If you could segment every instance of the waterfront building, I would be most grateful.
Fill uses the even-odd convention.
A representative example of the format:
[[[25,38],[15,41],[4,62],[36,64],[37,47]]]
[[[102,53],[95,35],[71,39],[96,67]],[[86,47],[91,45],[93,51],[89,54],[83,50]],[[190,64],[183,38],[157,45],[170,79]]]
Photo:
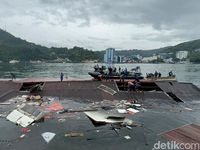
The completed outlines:
[[[188,51],[179,51],[177,52],[176,53],[176,58],[177,58],[181,60],[185,58],[187,58],[188,54]]]
[[[120,56],[115,55],[114,58],[114,62],[118,63],[122,63],[123,59],[123,58],[124,57]]]
[[[104,55],[104,61],[105,63],[109,63],[109,64],[114,62],[114,58],[115,50],[114,48],[110,48],[106,49],[106,51]]]
[[[159,57],[156,55],[148,57],[143,57],[142,62],[149,62],[155,60],[157,60]]]

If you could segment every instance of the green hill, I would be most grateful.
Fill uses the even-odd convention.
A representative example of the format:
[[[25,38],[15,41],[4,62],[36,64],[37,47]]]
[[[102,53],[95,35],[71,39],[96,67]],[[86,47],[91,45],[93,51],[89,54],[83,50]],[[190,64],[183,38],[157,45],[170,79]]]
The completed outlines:
[[[0,61],[4,61],[7,62],[14,59],[17,60],[24,61],[37,60],[53,62],[82,62],[88,60],[94,60],[103,61],[103,56],[105,51],[93,51],[89,50],[79,47],[74,47],[69,49],[67,48],[54,48],[56,47],[48,48],[43,46],[28,42],[19,38],[17,38],[9,33],[0,29]],[[200,62],[200,51],[196,51],[194,50],[200,49],[200,40],[195,40],[193,41],[192,41],[181,43],[175,46],[171,46],[158,49],[150,50],[124,50],[116,51],[116,54],[119,55],[123,56],[128,57],[139,54],[144,57],[147,56],[152,56],[153,54],[166,53],[172,53],[174,58],[177,51],[189,51],[189,57],[192,62]]]
[[[77,62],[81,62],[87,60],[97,60],[101,58],[100,56],[99,58],[98,52],[94,52],[83,48],[77,47],[76,46],[70,49],[66,48],[53,48],[55,47],[49,48],[39,45],[37,45],[15,37],[9,33],[0,29],[0,60],[3,61],[7,62],[10,60],[14,60],[12,59],[23,61],[37,60],[48,61],[64,61]]]
[[[140,55],[144,57],[151,56],[154,54],[167,53],[172,53],[172,56],[175,60],[175,55],[177,51],[189,51],[189,55],[188,58],[189,58],[191,62],[200,62],[200,51],[196,51],[199,49],[200,49],[200,39],[192,41],[191,41],[178,44],[179,45],[165,47],[157,49],[151,50],[121,50],[116,52],[117,55],[125,56],[128,57],[139,54]]]

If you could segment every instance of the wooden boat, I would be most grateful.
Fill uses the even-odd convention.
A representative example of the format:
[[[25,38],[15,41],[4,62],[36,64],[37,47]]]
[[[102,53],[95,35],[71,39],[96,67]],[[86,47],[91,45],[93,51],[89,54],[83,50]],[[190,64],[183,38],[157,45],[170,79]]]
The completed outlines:
[[[138,79],[144,79],[144,77],[140,75],[142,74],[138,73],[130,73],[127,75],[115,73],[111,74],[96,72],[89,72],[88,74],[94,78],[94,79],[99,80],[132,80],[137,78]]]
[[[176,77],[174,76],[168,76],[164,77],[146,77],[141,81],[176,81]]]

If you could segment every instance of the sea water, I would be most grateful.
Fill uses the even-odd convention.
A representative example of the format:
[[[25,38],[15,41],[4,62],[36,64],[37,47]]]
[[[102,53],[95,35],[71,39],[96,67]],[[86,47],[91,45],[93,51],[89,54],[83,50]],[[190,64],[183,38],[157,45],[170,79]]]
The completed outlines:
[[[65,77],[82,78],[90,78],[90,77],[87,72],[90,72],[94,70],[93,68],[95,64],[93,63],[30,63],[24,62],[22,63],[11,64],[7,63],[0,63],[0,78],[2,79],[6,79],[10,78],[10,72],[14,72],[15,73],[17,78],[36,77],[48,77],[59,78],[60,74],[60,72],[64,72]],[[146,73],[154,73],[155,71],[163,73],[162,74],[162,76],[167,76],[169,71],[172,71],[176,76],[178,81],[183,82],[190,82],[200,87],[200,64],[114,64],[114,67],[116,67],[118,72],[119,65],[121,68],[121,70],[126,68],[129,70],[136,67],[136,66],[140,66],[143,76],[146,76]],[[101,66],[100,62],[98,65]]]

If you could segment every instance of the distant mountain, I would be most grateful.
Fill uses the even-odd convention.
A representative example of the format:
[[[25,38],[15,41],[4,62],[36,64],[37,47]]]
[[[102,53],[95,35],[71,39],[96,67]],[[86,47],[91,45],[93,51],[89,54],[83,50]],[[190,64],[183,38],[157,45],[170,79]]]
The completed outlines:
[[[88,60],[97,60],[103,57],[99,57],[98,52],[89,51],[89,50],[75,46],[75,47],[70,49],[66,48],[54,48],[56,47],[48,48],[43,46],[28,42],[19,38],[17,38],[9,33],[0,29],[0,61],[4,61],[8,62],[10,60],[14,60],[12,59],[23,61],[37,60],[46,61],[55,61],[55,62],[59,61],[63,62],[64,61],[76,62],[80,62]]]
[[[191,62],[200,63],[200,39],[197,40],[195,40],[178,44],[179,45],[165,47],[157,49],[151,50],[139,50],[135,49],[131,50],[122,50],[116,51],[116,55],[128,57],[130,58],[130,57],[134,58],[133,57],[138,54],[144,57],[152,56],[154,54],[170,53],[172,58],[176,61],[176,57],[175,59],[176,53],[178,51],[188,51],[189,53],[188,59],[189,58]]]
[[[9,33],[0,29],[0,61],[4,61],[8,62],[10,60],[14,60],[12,59],[23,61],[37,60],[55,62],[80,62],[94,60],[103,61],[103,58],[105,51],[93,51],[89,50],[79,47],[74,47],[69,49],[64,47],[65,48],[54,48],[56,47],[49,48],[29,42],[26,41],[19,38],[17,38]],[[135,49],[131,50],[120,50],[116,51],[116,54],[121,56],[130,57],[139,54],[144,57],[147,56],[152,56],[153,54],[166,53],[172,53],[174,57],[176,52],[184,50],[189,51],[189,57],[191,61],[196,62],[200,62],[200,53],[199,51],[195,51],[196,49],[200,49],[200,39],[198,40],[197,40],[181,43],[175,46],[171,46],[152,50],[139,50]]]
[[[125,50],[117,51],[117,54],[127,56],[139,54],[143,56],[152,56],[153,54],[164,53],[176,53],[178,51],[184,51],[195,52],[193,51],[200,48],[200,39],[192,41],[191,41],[178,44],[179,45],[165,47],[157,49],[151,50]]]
[[[45,54],[48,54],[49,50],[48,48],[28,42],[19,38],[17,38],[7,32],[0,29],[0,60],[7,61],[12,59],[23,60],[34,60],[45,59],[47,58]]]

